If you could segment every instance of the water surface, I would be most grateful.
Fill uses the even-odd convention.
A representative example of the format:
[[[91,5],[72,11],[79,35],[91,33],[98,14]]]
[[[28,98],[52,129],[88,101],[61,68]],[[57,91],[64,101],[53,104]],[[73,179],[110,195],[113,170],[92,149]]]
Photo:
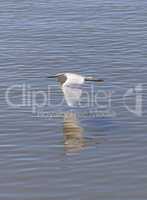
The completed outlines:
[[[147,43],[147,1],[131,0],[118,1],[110,0],[105,1],[97,0],[54,1],[40,0],[34,1],[30,0],[22,1],[14,0],[2,1],[0,5],[0,85],[1,89],[0,100],[0,199],[7,200],[29,200],[62,200],[115,199],[138,200],[147,199],[147,159],[146,118],[147,100],[146,95],[147,59],[146,55]],[[86,75],[93,75],[106,81],[100,85],[94,85],[95,91],[102,90],[106,92],[111,92],[112,96],[111,108],[106,116],[96,116],[97,106],[69,109],[64,101],[63,106],[55,106],[62,98],[62,94],[55,80],[48,80],[46,76],[66,71],[80,73]],[[28,86],[27,91],[43,91],[48,92],[48,85],[52,90],[52,106],[45,106],[43,110],[51,114],[38,117],[33,111],[31,106],[22,106],[16,109],[9,106],[4,96],[7,88],[15,84],[24,84]],[[126,97],[125,103],[134,111],[136,96],[135,87],[142,89],[137,93],[142,100],[142,115],[130,111],[124,104],[124,95],[128,91],[134,92],[134,96]],[[15,103],[21,103],[22,97],[21,88],[15,88],[11,94],[11,100]],[[91,86],[85,85],[85,89],[89,91]],[[41,101],[41,97],[37,95],[37,101]]]

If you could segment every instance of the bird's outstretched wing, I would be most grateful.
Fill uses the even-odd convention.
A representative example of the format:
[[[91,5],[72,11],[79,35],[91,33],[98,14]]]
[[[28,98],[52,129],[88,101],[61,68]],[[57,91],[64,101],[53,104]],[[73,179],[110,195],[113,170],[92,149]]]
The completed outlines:
[[[68,105],[68,106],[73,107],[77,105],[80,101],[80,100],[82,93],[82,89],[78,87],[74,87],[73,84],[70,88],[70,86],[65,86],[62,88],[62,92],[63,91],[66,102]]]

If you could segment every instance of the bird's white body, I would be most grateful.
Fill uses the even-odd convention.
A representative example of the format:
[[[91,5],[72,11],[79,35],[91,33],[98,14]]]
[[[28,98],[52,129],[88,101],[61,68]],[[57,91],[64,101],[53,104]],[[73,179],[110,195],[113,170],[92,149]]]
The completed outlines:
[[[64,95],[64,97],[68,106],[72,107],[76,105],[77,105],[78,101],[79,103],[81,98],[82,93],[82,89],[77,87],[78,86],[71,85],[73,86],[65,85],[62,87],[61,88]]]
[[[82,93],[82,88],[80,86],[86,81],[95,81],[100,82],[103,80],[98,80],[92,77],[85,77],[78,74],[72,73],[62,73],[52,76],[48,77],[51,78],[58,78],[56,79],[60,82],[61,88],[62,90],[66,101],[68,105],[68,106],[72,107],[76,105],[80,100]]]
[[[72,107],[76,105],[80,100],[82,94],[82,90],[79,86],[83,84],[84,84],[84,77],[80,75],[71,73],[66,73],[63,75],[65,75],[67,79],[61,86],[62,92],[63,90],[64,97],[68,106]]]
[[[65,75],[67,79],[65,82],[66,83],[63,83],[62,87],[69,86],[77,85],[81,85],[84,84],[85,77],[77,74],[71,73],[65,73]]]

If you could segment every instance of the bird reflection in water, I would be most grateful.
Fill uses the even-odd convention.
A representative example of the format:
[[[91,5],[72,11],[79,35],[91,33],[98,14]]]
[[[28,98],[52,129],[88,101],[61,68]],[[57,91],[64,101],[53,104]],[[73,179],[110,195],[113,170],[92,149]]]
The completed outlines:
[[[66,153],[77,153],[86,148],[92,146],[94,146],[101,143],[105,141],[104,138],[100,137],[85,137],[84,134],[84,130],[80,125],[79,121],[78,121],[76,113],[72,112],[66,112],[64,115],[64,125],[63,129],[64,137],[64,148]]]
[[[81,128],[76,116],[76,113],[72,112],[66,112],[64,115],[64,130],[63,128],[64,136],[64,143],[65,151],[68,152],[78,152],[84,148],[85,146],[86,148],[86,142],[83,136],[83,128]]]
[[[60,86],[64,95],[65,100],[68,106],[73,108],[79,106],[81,102],[82,92],[82,85],[83,85],[85,81],[89,81],[102,82],[103,80],[99,79],[95,79],[95,78],[90,76],[86,77],[73,73],[61,73],[56,75],[50,76],[47,78],[56,78],[60,82]],[[95,140],[85,138],[83,135],[83,128],[81,128],[79,123],[77,119],[76,113],[72,112],[66,112],[64,115],[64,130],[63,128],[64,136],[64,143],[65,151],[68,152],[78,152],[88,146],[94,144],[96,144]]]

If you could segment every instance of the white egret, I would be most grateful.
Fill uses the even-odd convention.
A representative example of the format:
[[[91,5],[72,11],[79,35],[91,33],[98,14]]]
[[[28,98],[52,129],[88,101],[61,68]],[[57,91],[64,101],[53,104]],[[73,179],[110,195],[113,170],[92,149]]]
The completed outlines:
[[[50,78],[57,78],[57,80],[60,84],[66,101],[68,105],[69,106],[71,107],[75,105],[80,99],[82,93],[82,89],[79,87],[84,84],[85,81],[91,81],[100,82],[104,81],[101,79],[97,79],[93,77],[89,76],[85,77],[78,74],[72,73],[61,73],[51,76],[47,77]]]

